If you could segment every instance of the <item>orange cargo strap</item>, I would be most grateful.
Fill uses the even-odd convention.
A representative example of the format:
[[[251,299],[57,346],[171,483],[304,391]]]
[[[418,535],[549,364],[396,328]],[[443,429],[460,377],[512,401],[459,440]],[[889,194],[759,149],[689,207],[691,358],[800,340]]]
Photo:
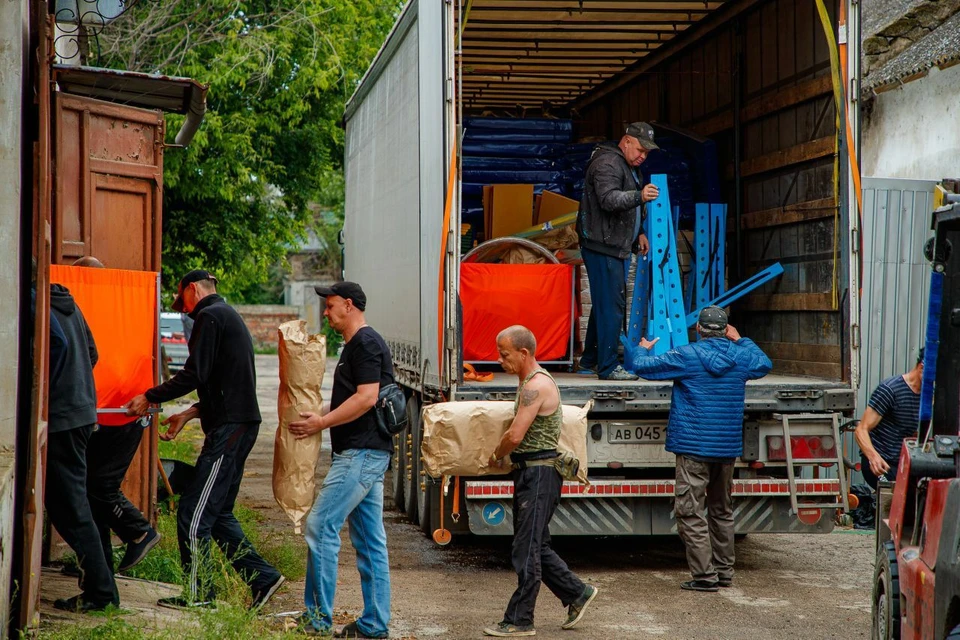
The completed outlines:
[[[456,174],[457,147],[455,139],[451,151],[451,160],[445,201],[441,245],[439,272],[438,299],[438,377],[442,380],[443,361],[444,301],[445,258],[447,250],[447,244],[453,201],[453,196]]]
[[[465,372],[463,377],[465,381],[486,382],[491,382],[494,378],[494,374],[491,372],[477,372],[474,366],[468,363],[464,363]]]
[[[453,500],[451,518],[454,523],[458,523],[460,518],[459,506],[460,500],[460,476],[455,476],[453,480],[454,486]]]

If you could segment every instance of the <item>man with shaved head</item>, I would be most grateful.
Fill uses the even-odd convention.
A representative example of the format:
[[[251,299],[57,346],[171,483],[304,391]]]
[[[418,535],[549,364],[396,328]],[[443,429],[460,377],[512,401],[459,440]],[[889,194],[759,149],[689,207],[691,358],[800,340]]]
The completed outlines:
[[[498,637],[535,636],[533,616],[541,579],[569,611],[561,627],[570,630],[582,619],[587,607],[597,594],[596,586],[584,584],[550,546],[549,523],[559,503],[563,480],[555,464],[563,416],[559,389],[550,374],[540,367],[536,359],[536,337],[525,327],[516,324],[501,331],[497,338],[498,360],[505,372],[517,375],[520,382],[515,403],[515,417],[489,459],[492,466],[504,466],[508,454],[514,473],[512,564],[518,576],[518,586],[511,598],[501,622],[483,630],[485,635]]]

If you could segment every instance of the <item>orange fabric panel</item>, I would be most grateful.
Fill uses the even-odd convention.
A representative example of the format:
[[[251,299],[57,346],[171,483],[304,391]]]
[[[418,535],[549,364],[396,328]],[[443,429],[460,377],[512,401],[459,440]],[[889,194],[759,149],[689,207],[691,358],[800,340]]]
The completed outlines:
[[[98,408],[118,408],[135,396],[156,384],[157,378],[154,356],[157,339],[157,272],[50,265],[50,281],[67,287],[81,310],[92,332],[99,354],[99,360],[94,370]],[[100,414],[97,419],[102,425],[115,426],[129,423],[132,419],[121,414]]]
[[[573,265],[549,265],[464,263],[460,265],[460,294],[463,311],[463,356],[465,361],[495,362],[498,358],[496,335],[506,327],[517,324],[524,325],[533,332],[537,340],[537,359],[541,361],[558,360],[567,354],[573,321],[572,302]]]

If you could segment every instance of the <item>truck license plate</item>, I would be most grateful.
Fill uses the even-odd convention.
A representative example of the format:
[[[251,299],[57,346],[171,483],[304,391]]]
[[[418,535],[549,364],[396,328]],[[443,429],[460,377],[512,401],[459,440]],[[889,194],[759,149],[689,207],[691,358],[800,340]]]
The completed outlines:
[[[666,433],[666,429],[665,425],[643,425],[624,423],[612,423],[607,425],[607,439],[609,444],[660,444],[665,442]]]

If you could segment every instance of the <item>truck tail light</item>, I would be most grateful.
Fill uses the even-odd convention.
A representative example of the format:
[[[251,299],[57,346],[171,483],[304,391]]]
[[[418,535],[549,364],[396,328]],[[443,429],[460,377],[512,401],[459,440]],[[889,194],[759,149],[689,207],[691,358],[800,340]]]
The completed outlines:
[[[799,460],[821,458],[836,458],[836,444],[833,436],[790,436],[792,459]],[[771,461],[786,461],[786,450],[784,444],[784,438],[780,436],[767,436],[767,458]]]

